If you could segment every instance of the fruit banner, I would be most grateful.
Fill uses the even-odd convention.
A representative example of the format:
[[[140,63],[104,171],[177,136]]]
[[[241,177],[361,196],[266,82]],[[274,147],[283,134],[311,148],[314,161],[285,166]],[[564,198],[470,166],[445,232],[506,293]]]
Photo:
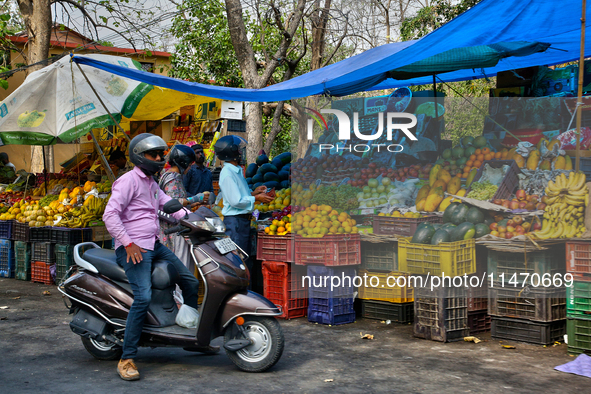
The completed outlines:
[[[65,57],[51,65],[30,74],[21,86],[0,103],[0,140],[2,144],[39,145],[49,145],[57,143],[69,143],[97,128],[102,128],[116,124],[111,116],[118,122],[126,119],[133,120],[160,120],[184,105],[198,105],[213,99],[161,88],[129,79],[92,67],[81,65],[87,77],[107,108],[108,112],[98,99],[76,64],[72,63],[70,57]],[[129,68],[141,69],[140,63],[132,59],[105,55],[87,55],[87,57]]]

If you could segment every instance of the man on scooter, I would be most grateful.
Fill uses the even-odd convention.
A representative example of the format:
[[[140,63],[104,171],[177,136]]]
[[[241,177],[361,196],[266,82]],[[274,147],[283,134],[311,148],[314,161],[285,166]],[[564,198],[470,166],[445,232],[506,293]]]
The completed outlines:
[[[134,300],[127,317],[122,356],[117,369],[121,378],[125,380],[138,380],[140,375],[134,362],[144,323],[151,300],[151,287],[152,261],[165,260],[172,264],[179,273],[182,292],[185,303],[197,310],[198,304],[198,290],[199,282],[180,260],[158,240],[159,228],[158,212],[171,198],[161,191],[153,176],[162,170],[165,164],[164,153],[168,148],[166,142],[159,137],[145,132],[133,138],[129,145],[129,159],[135,166],[133,170],[125,174],[113,183],[111,196],[103,216],[106,227],[115,241],[117,263],[124,269],[133,291]],[[172,215],[179,220],[187,214],[184,209]],[[213,352],[220,349],[210,346],[206,351]]]

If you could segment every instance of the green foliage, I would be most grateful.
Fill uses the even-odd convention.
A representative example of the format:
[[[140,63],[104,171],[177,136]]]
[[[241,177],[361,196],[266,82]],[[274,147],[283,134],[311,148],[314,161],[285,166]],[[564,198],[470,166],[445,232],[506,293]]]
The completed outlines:
[[[271,158],[285,152],[289,152],[292,150],[291,145],[292,141],[291,136],[291,118],[285,117],[287,116],[282,116],[280,122],[281,130],[276,136],[272,146],[271,152],[266,152]],[[271,115],[267,117],[263,117],[263,135],[265,142],[267,137],[271,130],[273,118]]]

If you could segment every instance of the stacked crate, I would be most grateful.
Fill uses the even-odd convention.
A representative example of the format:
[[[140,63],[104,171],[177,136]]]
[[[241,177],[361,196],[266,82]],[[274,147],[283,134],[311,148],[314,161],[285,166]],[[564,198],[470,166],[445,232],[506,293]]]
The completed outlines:
[[[15,259],[15,275],[16,279],[20,280],[31,281],[31,248],[30,243],[16,240],[18,241],[14,241]]]
[[[566,257],[567,273],[571,275],[573,280],[572,286],[567,287],[567,325],[568,353],[572,355],[577,355],[583,353],[589,353],[591,350],[591,242],[587,241],[569,241],[566,245]]]
[[[414,297],[414,336],[421,338],[445,342],[459,340],[470,334],[469,319],[469,298],[474,312],[479,312],[478,308],[482,305],[479,294],[471,292],[465,285],[464,275],[477,274],[476,247],[473,239],[462,241],[441,243],[437,245],[413,244],[410,237],[403,237],[398,240],[398,270],[413,275]],[[481,332],[486,329],[485,317],[477,315],[472,320],[476,325],[477,331]],[[434,286],[431,290],[431,281],[434,276],[441,278],[442,275],[450,278],[438,287],[435,281]]]
[[[301,284],[301,278],[306,270],[294,265],[294,237],[291,235],[270,235],[260,232],[257,238],[257,259],[262,261],[262,268],[264,287],[264,296],[280,308],[282,312],[281,318],[289,319],[306,316],[308,307],[308,303],[307,288]]]
[[[49,238],[42,238],[40,235],[36,237],[34,230],[31,233],[31,239],[38,242],[31,242],[31,281],[46,284],[54,284],[55,262],[55,244],[48,242],[40,242],[44,239],[51,239]]]
[[[479,283],[479,286],[468,286],[467,291],[468,325],[471,336],[485,332],[490,331],[491,327],[491,317],[488,313],[488,280],[485,275],[487,268],[487,263],[488,249],[484,246],[476,245],[476,272],[474,276],[478,277],[480,282],[484,279],[484,283]]]
[[[362,317],[400,323],[409,323],[413,321],[413,290],[407,274],[398,272],[398,244],[395,240],[387,242],[361,242],[361,269],[358,274],[363,280],[358,290],[362,308]]]
[[[489,250],[488,263],[488,269],[493,281],[489,289],[489,302],[488,307],[489,313],[492,317],[492,337],[496,339],[516,340],[535,344],[546,345],[562,339],[566,331],[566,291],[564,283],[553,282],[554,278],[563,278],[566,271],[564,260],[564,245],[552,246],[549,250],[517,253]]]
[[[9,278],[13,278],[15,275],[15,268],[14,247],[13,242],[9,239],[0,239],[0,277]]]

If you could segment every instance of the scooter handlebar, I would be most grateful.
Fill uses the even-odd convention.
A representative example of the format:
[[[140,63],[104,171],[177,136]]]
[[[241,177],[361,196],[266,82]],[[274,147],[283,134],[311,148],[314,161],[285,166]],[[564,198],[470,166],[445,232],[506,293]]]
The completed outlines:
[[[178,226],[175,226],[165,230],[164,231],[163,233],[166,235],[179,232],[185,229],[185,227],[181,225],[176,225]]]

